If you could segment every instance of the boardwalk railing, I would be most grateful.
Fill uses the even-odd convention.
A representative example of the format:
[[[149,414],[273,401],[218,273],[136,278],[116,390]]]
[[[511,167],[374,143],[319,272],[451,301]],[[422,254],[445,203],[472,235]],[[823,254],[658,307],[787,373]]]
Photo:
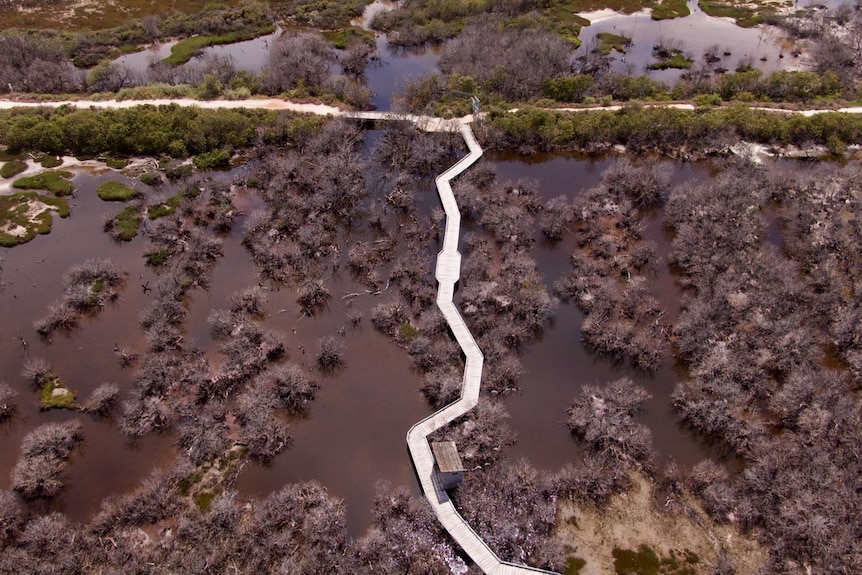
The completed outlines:
[[[454,287],[460,276],[461,254],[457,251],[460,232],[460,214],[450,182],[473,164],[483,153],[475,139],[468,123],[462,121],[460,129],[470,153],[436,178],[436,184],[446,216],[443,246],[438,255],[435,274],[438,281],[437,303],[465,356],[465,367],[462,383],[461,398],[415,424],[407,434],[408,446],[426,498],[438,519],[454,540],[487,575],[514,575],[530,573],[553,573],[548,571],[501,561],[479,535],[472,529],[458,512],[434,472],[434,458],[427,438],[432,433],[468,412],[478,404],[484,358],[479,347],[453,301]]]
[[[80,101],[25,103],[0,100],[0,108],[71,105],[79,107],[124,108],[143,104],[193,106],[208,108],[252,108],[276,110],[283,109],[312,114],[337,116],[366,120],[409,121],[426,131],[460,131],[470,152],[437,178],[436,183],[446,216],[443,247],[438,255],[435,274],[438,281],[437,303],[465,356],[465,365],[460,399],[413,425],[407,435],[408,447],[425,496],[437,518],[453,539],[486,575],[521,575],[533,573],[557,574],[552,572],[502,561],[497,556],[459,514],[434,472],[434,460],[427,437],[468,412],[478,404],[484,358],[479,347],[453,302],[454,288],[460,276],[461,254],[457,251],[460,232],[460,214],[450,182],[473,164],[483,153],[469,126],[473,116],[452,119],[385,112],[345,112],[329,106],[314,104],[299,104],[275,100],[217,101],[184,100],[120,101]]]

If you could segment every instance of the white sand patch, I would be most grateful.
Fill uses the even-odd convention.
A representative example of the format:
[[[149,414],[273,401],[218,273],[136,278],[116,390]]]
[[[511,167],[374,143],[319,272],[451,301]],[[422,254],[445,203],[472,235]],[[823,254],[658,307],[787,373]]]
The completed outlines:
[[[617,17],[631,17],[636,16],[651,17],[651,11],[646,8],[636,12],[629,14],[622,13],[608,8],[598,10],[578,13],[577,15],[590,21],[591,24]]]

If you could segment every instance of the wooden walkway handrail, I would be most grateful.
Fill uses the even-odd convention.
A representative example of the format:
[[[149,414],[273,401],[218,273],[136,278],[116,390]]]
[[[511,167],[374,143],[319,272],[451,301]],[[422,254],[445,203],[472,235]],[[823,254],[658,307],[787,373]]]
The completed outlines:
[[[462,120],[459,127],[470,153],[436,178],[436,184],[446,216],[443,246],[438,255],[435,273],[438,283],[437,304],[465,356],[465,365],[460,398],[412,426],[407,435],[408,447],[425,496],[437,518],[455,541],[487,575],[516,575],[530,573],[554,573],[549,571],[502,561],[459,514],[434,472],[434,460],[428,440],[429,435],[470,411],[478,404],[484,358],[479,347],[453,301],[455,284],[459,280],[461,256],[458,250],[460,230],[460,214],[450,182],[473,164],[483,153],[474,136],[467,120]],[[451,124],[434,126],[435,130],[451,130]]]

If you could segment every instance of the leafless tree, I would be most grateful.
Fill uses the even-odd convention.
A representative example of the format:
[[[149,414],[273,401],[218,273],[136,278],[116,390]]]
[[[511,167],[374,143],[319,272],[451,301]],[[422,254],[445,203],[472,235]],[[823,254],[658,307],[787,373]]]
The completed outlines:
[[[331,47],[319,34],[311,32],[291,33],[287,32],[272,42],[269,49],[267,66],[264,70],[264,86],[268,93],[275,94],[300,86],[313,89],[320,88],[329,77],[331,65],[336,58]]]
[[[349,41],[344,51],[339,58],[342,68],[345,73],[355,77],[361,76],[374,57],[376,52],[376,48],[372,42],[357,38]]]
[[[64,486],[61,474],[73,449],[83,439],[81,423],[75,419],[62,423],[48,423],[40,425],[24,437],[21,448],[21,456],[12,470],[12,489],[28,499],[54,497]]]
[[[571,47],[557,35],[538,28],[506,28],[491,19],[469,25],[454,41],[448,43],[441,58],[441,68],[445,71],[471,76],[482,82],[487,90],[502,93],[508,100],[518,100],[540,95],[546,80],[570,71]]]
[[[566,412],[569,417],[568,424],[572,433],[581,438],[594,449],[600,451],[607,450],[624,462],[647,464],[653,455],[651,431],[643,425],[634,422],[633,417],[640,408],[641,403],[651,397],[644,389],[635,385],[629,378],[622,378],[602,387],[587,385]]]
[[[13,416],[16,410],[16,406],[13,399],[18,393],[5,382],[0,382],[0,422],[3,422]]]
[[[331,373],[343,366],[344,362],[343,356],[344,348],[342,341],[331,336],[324,336],[318,340],[316,361],[319,369],[324,373]]]
[[[96,388],[86,402],[83,404],[82,409],[87,412],[103,416],[107,415],[115,406],[119,392],[119,386],[112,383],[104,383]]]

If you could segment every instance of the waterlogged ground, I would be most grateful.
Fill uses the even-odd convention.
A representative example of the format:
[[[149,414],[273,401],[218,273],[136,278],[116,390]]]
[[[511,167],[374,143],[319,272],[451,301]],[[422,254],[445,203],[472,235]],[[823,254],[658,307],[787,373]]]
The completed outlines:
[[[647,74],[658,80],[671,83],[679,79],[685,70],[679,69],[651,70],[647,67],[657,61],[652,49],[659,44],[679,50],[694,62],[695,67],[705,65],[704,55],[711,51],[720,59],[712,63],[712,67],[733,71],[740,65],[749,65],[767,72],[805,69],[805,44],[794,43],[773,26],[745,28],[736,25],[731,18],[710,17],[700,9],[696,0],[688,0],[689,16],[667,20],[652,20],[648,10],[629,14],[621,14],[608,9],[582,14],[592,23],[580,31],[581,47],[572,54],[577,69],[576,59],[597,47],[596,36],[600,33],[609,33],[629,38],[631,42],[624,53],[612,52],[611,70],[623,73]],[[390,45],[385,36],[377,34],[377,60],[366,70],[365,81],[372,94],[371,103],[379,110],[391,110],[393,98],[407,82],[438,72],[441,47],[405,50]],[[270,45],[283,31],[279,29],[272,33],[249,41],[209,47],[185,66],[194,69],[207,54],[230,57],[238,69],[259,73],[266,64],[266,56]],[[157,44],[146,50],[125,55],[114,61],[124,65],[143,76],[151,63],[168,57],[175,42]],[[369,22],[375,13],[393,8],[394,4],[383,0],[377,0],[367,6],[365,16],[353,23],[370,31]],[[802,0],[795,5],[800,8],[812,5],[808,0]],[[828,4],[840,5],[840,0],[829,0]]]
[[[747,28],[738,27],[731,19],[709,16],[698,7],[697,0],[689,0],[688,5],[691,14],[685,17],[666,20],[653,20],[647,11],[629,15],[615,14],[607,9],[588,16],[592,23],[580,32],[582,43],[578,56],[596,48],[596,36],[601,33],[609,33],[629,38],[631,42],[624,54],[613,52],[612,69],[619,72],[639,74],[646,73],[659,80],[667,82],[677,81],[685,69],[649,70],[647,66],[658,61],[653,54],[653,48],[661,44],[680,50],[697,66],[704,66],[704,54],[717,47],[715,53],[719,60],[714,66],[732,71],[742,64],[753,66],[767,73],[779,70],[798,70],[804,66],[804,57],[793,56],[793,51],[803,49],[784,37],[777,28],[766,26]]]
[[[69,488],[50,506],[84,522],[106,496],[131,490],[153,467],[168,467],[175,456],[175,438],[169,434],[131,441],[120,432],[115,422],[66,412],[39,412],[36,394],[19,374],[28,357],[46,357],[70,388],[83,399],[102,382],[116,382],[127,395],[135,368],[122,369],[113,348],[117,345],[142,353],[146,347],[137,319],[150,298],[141,285],[156,285],[157,275],[143,264],[144,239],[139,237],[127,244],[114,243],[102,229],[102,223],[122,207],[99,200],[94,191],[100,182],[118,176],[77,171],[71,218],[55,221],[52,233],[1,253],[5,287],[0,292],[0,378],[19,390],[20,415],[0,429],[0,451],[11,455],[0,460],[0,488],[9,488],[9,474],[24,434],[38,424],[77,416],[85,420],[85,447],[75,454],[67,476]],[[280,332],[288,357],[314,373],[313,356],[317,338],[344,332],[346,368],[330,376],[315,375],[322,387],[306,418],[292,421],[293,445],[266,467],[249,463],[241,471],[236,486],[242,496],[263,496],[294,480],[318,479],[335,495],[345,498],[351,534],[359,535],[369,526],[375,481],[382,480],[419,492],[403,439],[409,426],[432,411],[420,394],[421,375],[412,368],[408,355],[370,325],[371,310],[382,300],[372,295],[344,297],[362,290],[345,266],[324,281],[333,296],[328,308],[315,318],[302,317],[296,305],[294,289],[268,290],[266,327]],[[580,455],[565,426],[565,408],[583,384],[608,382],[627,374],[654,394],[641,418],[651,429],[662,458],[688,466],[704,457],[709,449],[679,426],[668,397],[679,374],[668,361],[651,377],[592,354],[582,344],[579,330],[583,315],[572,305],[562,304],[541,340],[525,348],[523,392],[507,402],[519,441],[506,453],[512,458],[526,458],[537,467],[554,471]],[[61,276],[67,268],[90,258],[109,258],[127,274],[117,302],[67,335],[59,334],[50,343],[40,339],[32,325],[62,293]],[[213,366],[221,361],[205,321],[211,310],[226,307],[232,292],[257,285],[258,272],[241,242],[244,215],[223,240],[224,255],[213,270],[210,290],[194,290],[188,301],[184,337],[205,349]],[[559,155],[544,157],[498,156],[481,160],[493,165],[499,180],[535,179],[543,201],[562,194],[572,196],[597,183],[612,159]],[[570,243],[547,244],[537,229],[533,254],[549,287],[567,272]],[[667,266],[659,264],[655,284],[672,318],[677,312],[678,293]],[[707,167],[673,163],[675,180],[708,177]],[[244,214],[261,204],[254,192],[238,190],[232,200]],[[426,214],[438,204],[433,188],[427,184],[417,194],[417,206]],[[645,231],[665,255],[667,247],[658,214]],[[137,184],[152,199],[173,193],[171,185],[153,189]],[[361,230],[340,239],[342,253],[364,236]],[[364,320],[353,329],[345,317],[349,311],[362,313]],[[227,175],[234,179],[246,177],[241,167]],[[428,246],[429,260],[439,247]],[[371,131],[369,142],[379,135]]]

